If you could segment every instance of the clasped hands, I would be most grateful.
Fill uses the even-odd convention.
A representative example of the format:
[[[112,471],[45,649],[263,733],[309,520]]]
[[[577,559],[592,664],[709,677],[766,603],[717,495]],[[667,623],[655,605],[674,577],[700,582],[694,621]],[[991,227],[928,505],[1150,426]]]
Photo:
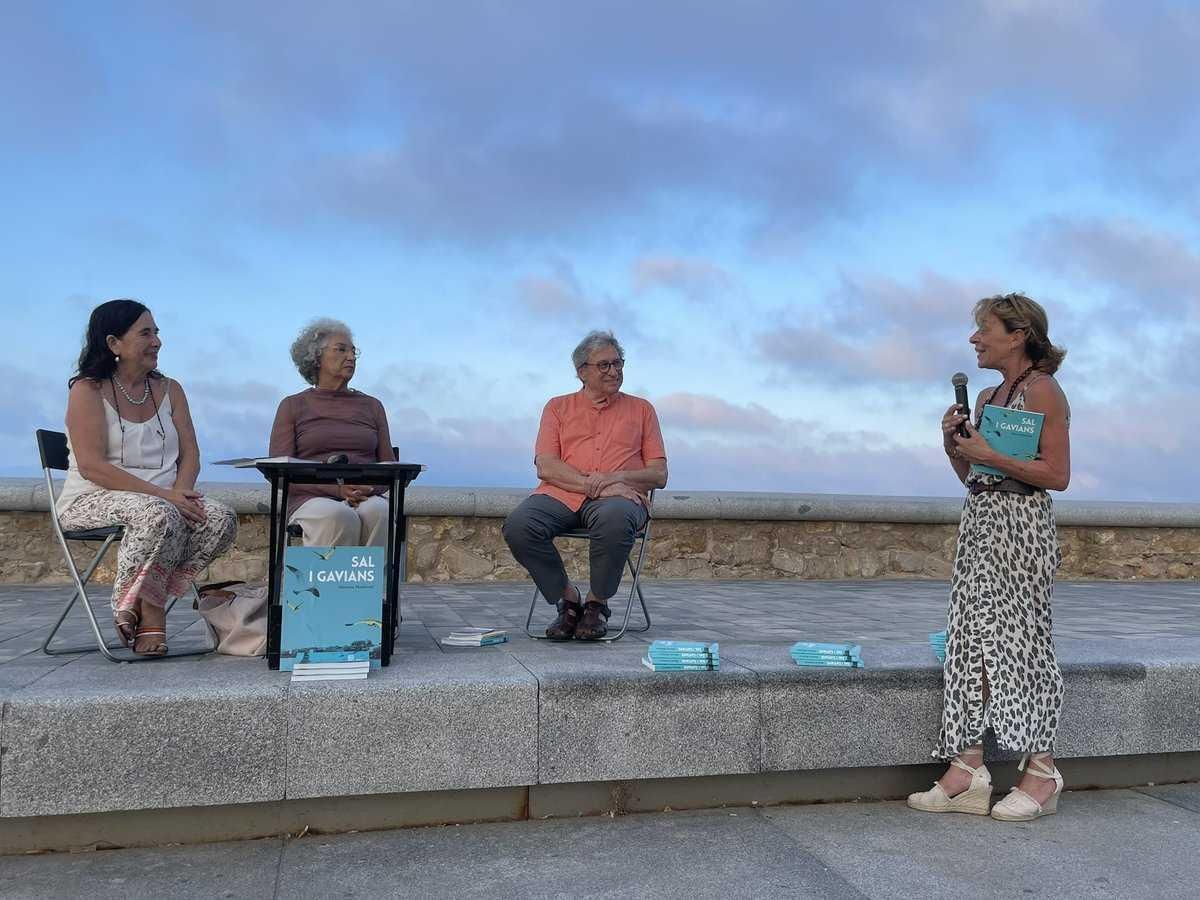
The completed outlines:
[[[345,485],[339,485],[339,492],[341,497],[351,508],[355,508],[373,495],[371,488],[367,486]]]
[[[967,415],[962,414],[959,405],[955,404],[949,407],[943,417],[941,423],[945,452],[952,458],[965,460],[969,462],[987,464],[996,457],[995,452],[975,428]],[[960,425],[967,429],[967,437],[957,433]]]
[[[620,473],[590,473],[585,477],[586,494],[591,499],[597,499],[607,497],[622,497],[637,503],[645,507],[647,503],[646,497],[642,493],[620,480]]]
[[[206,512],[202,502],[203,494],[193,489],[172,488],[163,492],[162,497],[177,508],[186,521],[195,524],[203,524],[206,520]]]

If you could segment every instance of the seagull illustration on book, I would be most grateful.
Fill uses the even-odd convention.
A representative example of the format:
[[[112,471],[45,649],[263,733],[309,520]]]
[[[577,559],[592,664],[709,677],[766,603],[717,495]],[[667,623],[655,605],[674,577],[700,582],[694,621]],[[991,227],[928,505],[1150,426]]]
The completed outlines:
[[[352,627],[358,625],[366,625],[368,626],[382,629],[383,624],[380,620],[372,618],[368,618],[349,623],[345,623],[346,627]]]
[[[293,590],[291,594],[296,595],[304,593],[311,593],[315,598],[319,598],[320,594],[318,588],[313,587],[297,590]]]
[[[300,575],[300,570],[296,567],[289,564],[285,564],[285,568],[291,573],[298,576]]]
[[[297,603],[293,603],[289,601],[285,601],[287,606],[291,611],[296,612],[302,607],[303,603],[301,602]]]
[[[314,549],[313,552],[320,558],[325,561],[327,561],[331,558],[337,547],[330,547],[327,552],[323,553],[321,551]]]

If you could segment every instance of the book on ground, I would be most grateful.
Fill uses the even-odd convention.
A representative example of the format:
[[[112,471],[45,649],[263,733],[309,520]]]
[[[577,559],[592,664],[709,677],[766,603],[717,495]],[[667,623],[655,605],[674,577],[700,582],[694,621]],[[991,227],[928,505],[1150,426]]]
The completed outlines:
[[[477,647],[507,642],[507,632],[503,629],[491,627],[465,627],[454,630],[440,641],[443,645],[450,646]]]
[[[706,643],[700,643],[662,642],[656,641],[651,643],[646,654],[652,658],[714,658],[719,657],[719,646],[718,642]]]
[[[284,568],[281,586],[282,618],[280,644],[280,670],[291,671],[296,664],[345,662],[367,660],[372,668],[379,668],[384,625],[383,620],[384,566],[385,552],[383,547],[343,547],[291,546],[284,550]]]
[[[794,660],[797,665],[808,667],[841,667],[860,668],[864,666],[861,660],[840,660],[828,659],[826,660]]]
[[[929,634],[929,643],[935,655],[941,662],[945,662],[946,652],[947,631],[933,633]]]
[[[683,649],[677,650],[657,648],[651,646],[647,652],[652,656],[675,657],[711,657],[719,655],[719,648],[715,648],[711,650],[689,649]]]
[[[650,644],[642,661],[645,666],[654,671],[706,671],[719,670],[720,664],[718,642],[655,640]]]
[[[351,679],[364,679],[368,677],[370,666],[370,660],[365,659],[341,662],[307,663],[298,663],[293,666],[292,673],[292,681],[346,680]]]
[[[790,656],[798,666],[819,666],[860,668],[864,665],[861,659],[861,645],[798,641],[789,650]]]
[[[1000,453],[1018,460],[1032,460],[1036,457],[1044,416],[1040,413],[986,404],[983,409],[979,431],[990,447]],[[1004,476],[1005,473],[993,467],[973,463],[971,467],[972,472]]]
[[[661,650],[693,650],[706,651],[719,646],[717,642],[693,641],[659,640],[655,640],[650,645],[652,649]]]
[[[641,663],[653,671],[714,671],[719,669],[719,664],[715,661],[707,663],[697,662],[683,662],[679,663],[665,662],[659,662],[652,660],[648,657],[644,657]]]
[[[792,652],[805,652],[838,655],[848,652],[857,652],[861,649],[860,645],[798,641],[790,647]]]
[[[507,635],[506,629],[490,627],[465,627],[450,631],[449,637],[464,639],[485,639],[493,637],[501,637]]]

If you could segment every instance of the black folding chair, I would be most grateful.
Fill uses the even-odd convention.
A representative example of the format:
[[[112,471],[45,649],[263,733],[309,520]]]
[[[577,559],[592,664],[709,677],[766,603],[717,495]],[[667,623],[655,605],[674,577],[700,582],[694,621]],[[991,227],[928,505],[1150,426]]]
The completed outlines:
[[[643,632],[650,630],[652,620],[640,584],[640,575],[650,537],[652,518],[648,517],[646,523],[634,536],[634,543],[626,560],[626,565],[632,577],[632,581],[621,626],[615,634],[609,633],[596,642],[610,642],[618,640],[628,631]],[[541,594],[535,585],[530,607],[525,625],[525,631],[532,638],[539,640],[549,640],[544,633],[544,625],[541,635],[531,629],[532,618]],[[640,627],[629,627],[629,623],[635,595],[639,601],[645,623]],[[570,539],[591,540],[591,534],[585,527],[565,532],[558,536]],[[650,490],[649,498],[652,505],[654,491]],[[636,565],[633,560],[636,551]]]
[[[209,643],[204,649],[173,652],[161,657],[135,654],[118,645],[111,645],[106,642],[95,614],[87,598],[85,587],[108,551],[123,536],[123,527],[119,525],[83,530],[64,530],[59,520],[55,503],[55,488],[51,471],[66,471],[68,467],[68,447],[65,433],[38,429],[35,433],[49,500],[49,512],[52,527],[76,590],[56,620],[41,646],[41,650],[48,655],[74,654],[97,650],[112,662],[138,662],[211,653],[217,648],[210,630],[204,627]],[[96,640],[96,645],[51,648],[50,644],[76,601],[80,601]],[[68,541],[101,544],[95,555],[81,575],[70,551]],[[174,605],[173,600],[167,608],[168,614]],[[192,592],[196,595],[196,587],[192,584]]]

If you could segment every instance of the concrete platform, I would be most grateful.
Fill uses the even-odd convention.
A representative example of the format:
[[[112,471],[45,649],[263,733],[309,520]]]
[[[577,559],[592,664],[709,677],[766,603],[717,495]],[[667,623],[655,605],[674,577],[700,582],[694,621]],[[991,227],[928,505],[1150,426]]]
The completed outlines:
[[[331,808],[318,805],[355,796],[378,827],[417,821],[451,821],[569,814],[626,808],[643,788],[668,805],[697,805],[687,797],[714,796],[737,802],[739,789],[780,800],[893,796],[926,779],[940,715],[940,669],[924,638],[944,625],[946,585],[928,582],[658,582],[645,585],[656,628],[611,645],[551,644],[529,640],[521,632],[530,589],[516,584],[406,586],[405,619],[394,664],[363,682],[291,686],[287,675],[267,670],[265,662],[212,656],[117,666],[92,654],[48,659],[36,650],[63,589],[6,587],[0,593],[0,744],[0,848],[21,849],[20,831],[41,835],[26,846],[52,846],[55,820],[68,835],[70,820],[104,824],[104,816],[177,810],[195,819],[207,808],[231,823],[196,825],[196,834],[243,837],[236,820],[284,821],[289,803],[329,820]],[[1056,600],[1056,632],[1068,690],[1058,750],[1070,785],[1200,779],[1200,619],[1194,584],[1081,582],[1061,585]],[[722,641],[720,673],[651,673],[639,664],[647,640],[657,637],[703,637]],[[788,643],[798,639],[860,641],[867,667],[859,671],[798,669],[785,654]],[[459,624],[508,625],[511,643],[473,650],[441,647],[435,640]],[[188,610],[172,614],[175,648],[200,637]],[[848,789],[844,772],[875,772]],[[80,616],[65,641],[85,637]],[[825,793],[810,775],[826,773]]]

